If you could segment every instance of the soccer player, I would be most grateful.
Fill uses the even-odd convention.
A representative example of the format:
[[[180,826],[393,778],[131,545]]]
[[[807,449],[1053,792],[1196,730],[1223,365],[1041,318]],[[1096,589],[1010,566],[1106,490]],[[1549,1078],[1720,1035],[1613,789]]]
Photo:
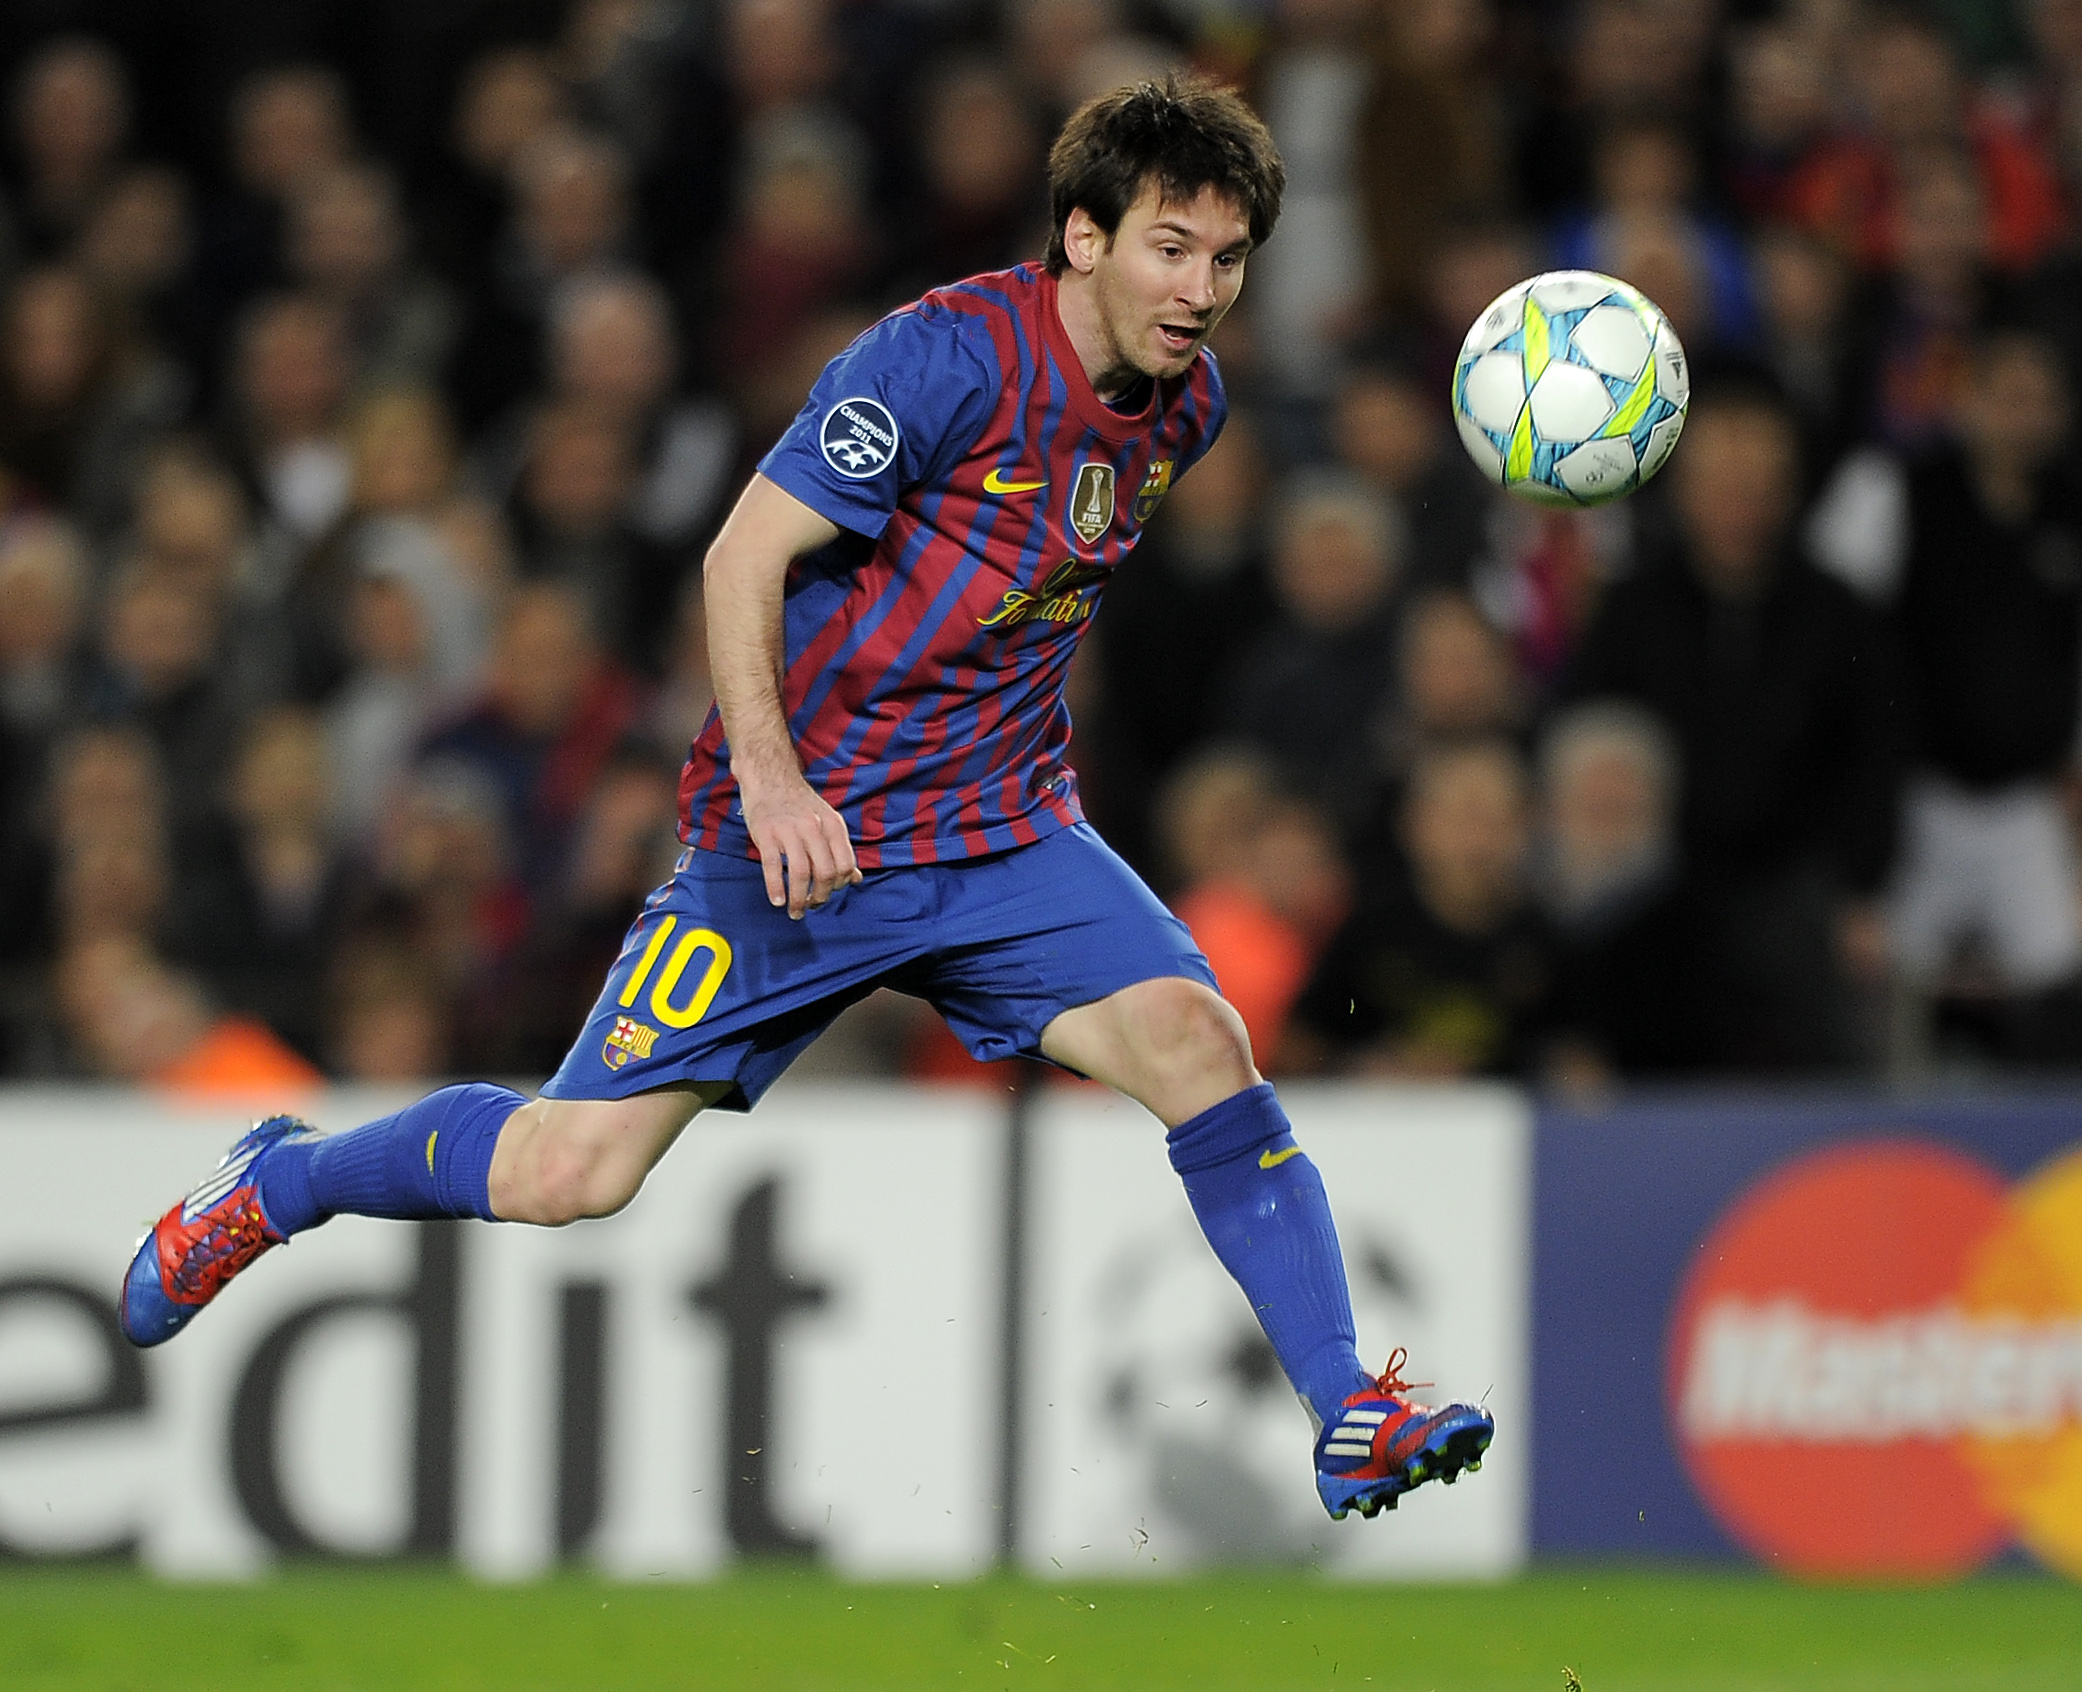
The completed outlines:
[[[1126,1093],[1165,1123],[1170,1156],[1211,1245],[1247,1295],[1286,1374],[1315,1417],[1318,1491],[1333,1516],[1374,1513],[1420,1482],[1477,1466],[1494,1430],[1485,1409],[1412,1403],[1395,1354],[1381,1376],[1361,1367],[1339,1248],[1324,1190],[1191,936],[1080,817],[1064,682],[1099,595],[1172,484],[1215,439],[1226,405],[1207,337],[1237,298],[1249,253],[1272,232],[1285,177],[1270,135],[1237,95],[1193,78],[1095,98],[1069,119],[1048,160],[1053,223],[1046,260],[938,289],[872,327],[827,367],[787,435],[762,462],[705,559],[716,703],[681,780],[683,856],[631,929],[587,1024],[537,1100],[485,1083],[446,1087],[393,1116],[329,1137],[288,1116],[260,1122],[140,1246],[122,1292],[124,1330],[140,1346],[165,1341],[260,1253],[337,1213],[560,1224],[619,1211],[691,1118],[706,1107],[747,1110],[840,1010],[884,984],[931,1001],[980,1060],[1039,1056]]]

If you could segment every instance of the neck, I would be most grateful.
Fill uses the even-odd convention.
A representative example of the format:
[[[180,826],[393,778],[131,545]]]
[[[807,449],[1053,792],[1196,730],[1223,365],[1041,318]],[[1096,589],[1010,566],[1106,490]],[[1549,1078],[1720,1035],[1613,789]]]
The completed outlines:
[[[1097,300],[1094,279],[1067,265],[1057,278],[1057,311],[1061,322],[1096,397],[1103,402],[1118,400],[1143,378],[1143,373],[1128,362],[1106,331]]]

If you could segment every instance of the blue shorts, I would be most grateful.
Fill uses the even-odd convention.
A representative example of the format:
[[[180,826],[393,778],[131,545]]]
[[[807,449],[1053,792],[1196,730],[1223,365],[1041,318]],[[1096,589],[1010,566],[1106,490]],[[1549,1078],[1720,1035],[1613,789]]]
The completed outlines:
[[[555,1098],[618,1098],[673,1083],[729,1081],[722,1108],[748,1109],[839,1012],[884,985],[930,1002],[979,1061],[1038,1056],[1041,1032],[1056,1015],[1147,979],[1184,976],[1214,988],[1213,972],[1188,931],[1087,824],[1075,824],[1027,846],[976,859],[874,871],[797,922],[769,903],[758,862],[691,849],[681,855],[671,880],[647,900],[578,1039],[542,1093]]]

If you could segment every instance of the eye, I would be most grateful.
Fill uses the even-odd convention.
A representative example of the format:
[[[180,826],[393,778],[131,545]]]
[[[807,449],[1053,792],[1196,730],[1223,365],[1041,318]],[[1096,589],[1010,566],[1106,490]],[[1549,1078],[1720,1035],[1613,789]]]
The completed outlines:
[[[1161,254],[1168,259],[1176,260],[1185,257],[1184,249],[1176,243],[1167,243],[1160,247]]]

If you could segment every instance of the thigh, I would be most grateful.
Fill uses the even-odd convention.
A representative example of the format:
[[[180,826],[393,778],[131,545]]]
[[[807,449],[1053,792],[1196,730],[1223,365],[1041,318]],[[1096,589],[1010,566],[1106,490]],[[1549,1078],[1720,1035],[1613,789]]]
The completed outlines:
[[[1981,867],[1989,943],[2008,985],[2027,992],[2042,989],[2068,977],[2082,962],[2082,913],[2078,913],[2077,872],[2073,848],[2059,801],[2051,790],[2032,786],[1991,800]]]
[[[666,1087],[703,1084],[725,1109],[747,1109],[842,1010],[926,949],[925,893],[912,870],[881,871],[859,886],[840,889],[827,905],[795,921],[769,903],[758,863],[692,849],[682,855],[672,879],[653,894],[631,929],[579,1036],[542,1095],[561,1100],[616,1100]]]
[[[1929,980],[1941,971],[1954,947],[1975,928],[1981,906],[1979,868],[1956,798],[1930,781],[1912,785],[1903,805],[1902,858],[1888,902],[1890,935],[1899,965],[1912,979]]]
[[[1218,991],[1212,971],[1187,929],[1088,825],[1079,824],[1012,852],[936,870],[942,884],[931,954],[895,983],[935,1004],[972,1055],[985,1062],[1015,1056],[1042,1057],[1041,1032],[1064,1012],[1101,1001],[1143,981],[1179,977]]]

